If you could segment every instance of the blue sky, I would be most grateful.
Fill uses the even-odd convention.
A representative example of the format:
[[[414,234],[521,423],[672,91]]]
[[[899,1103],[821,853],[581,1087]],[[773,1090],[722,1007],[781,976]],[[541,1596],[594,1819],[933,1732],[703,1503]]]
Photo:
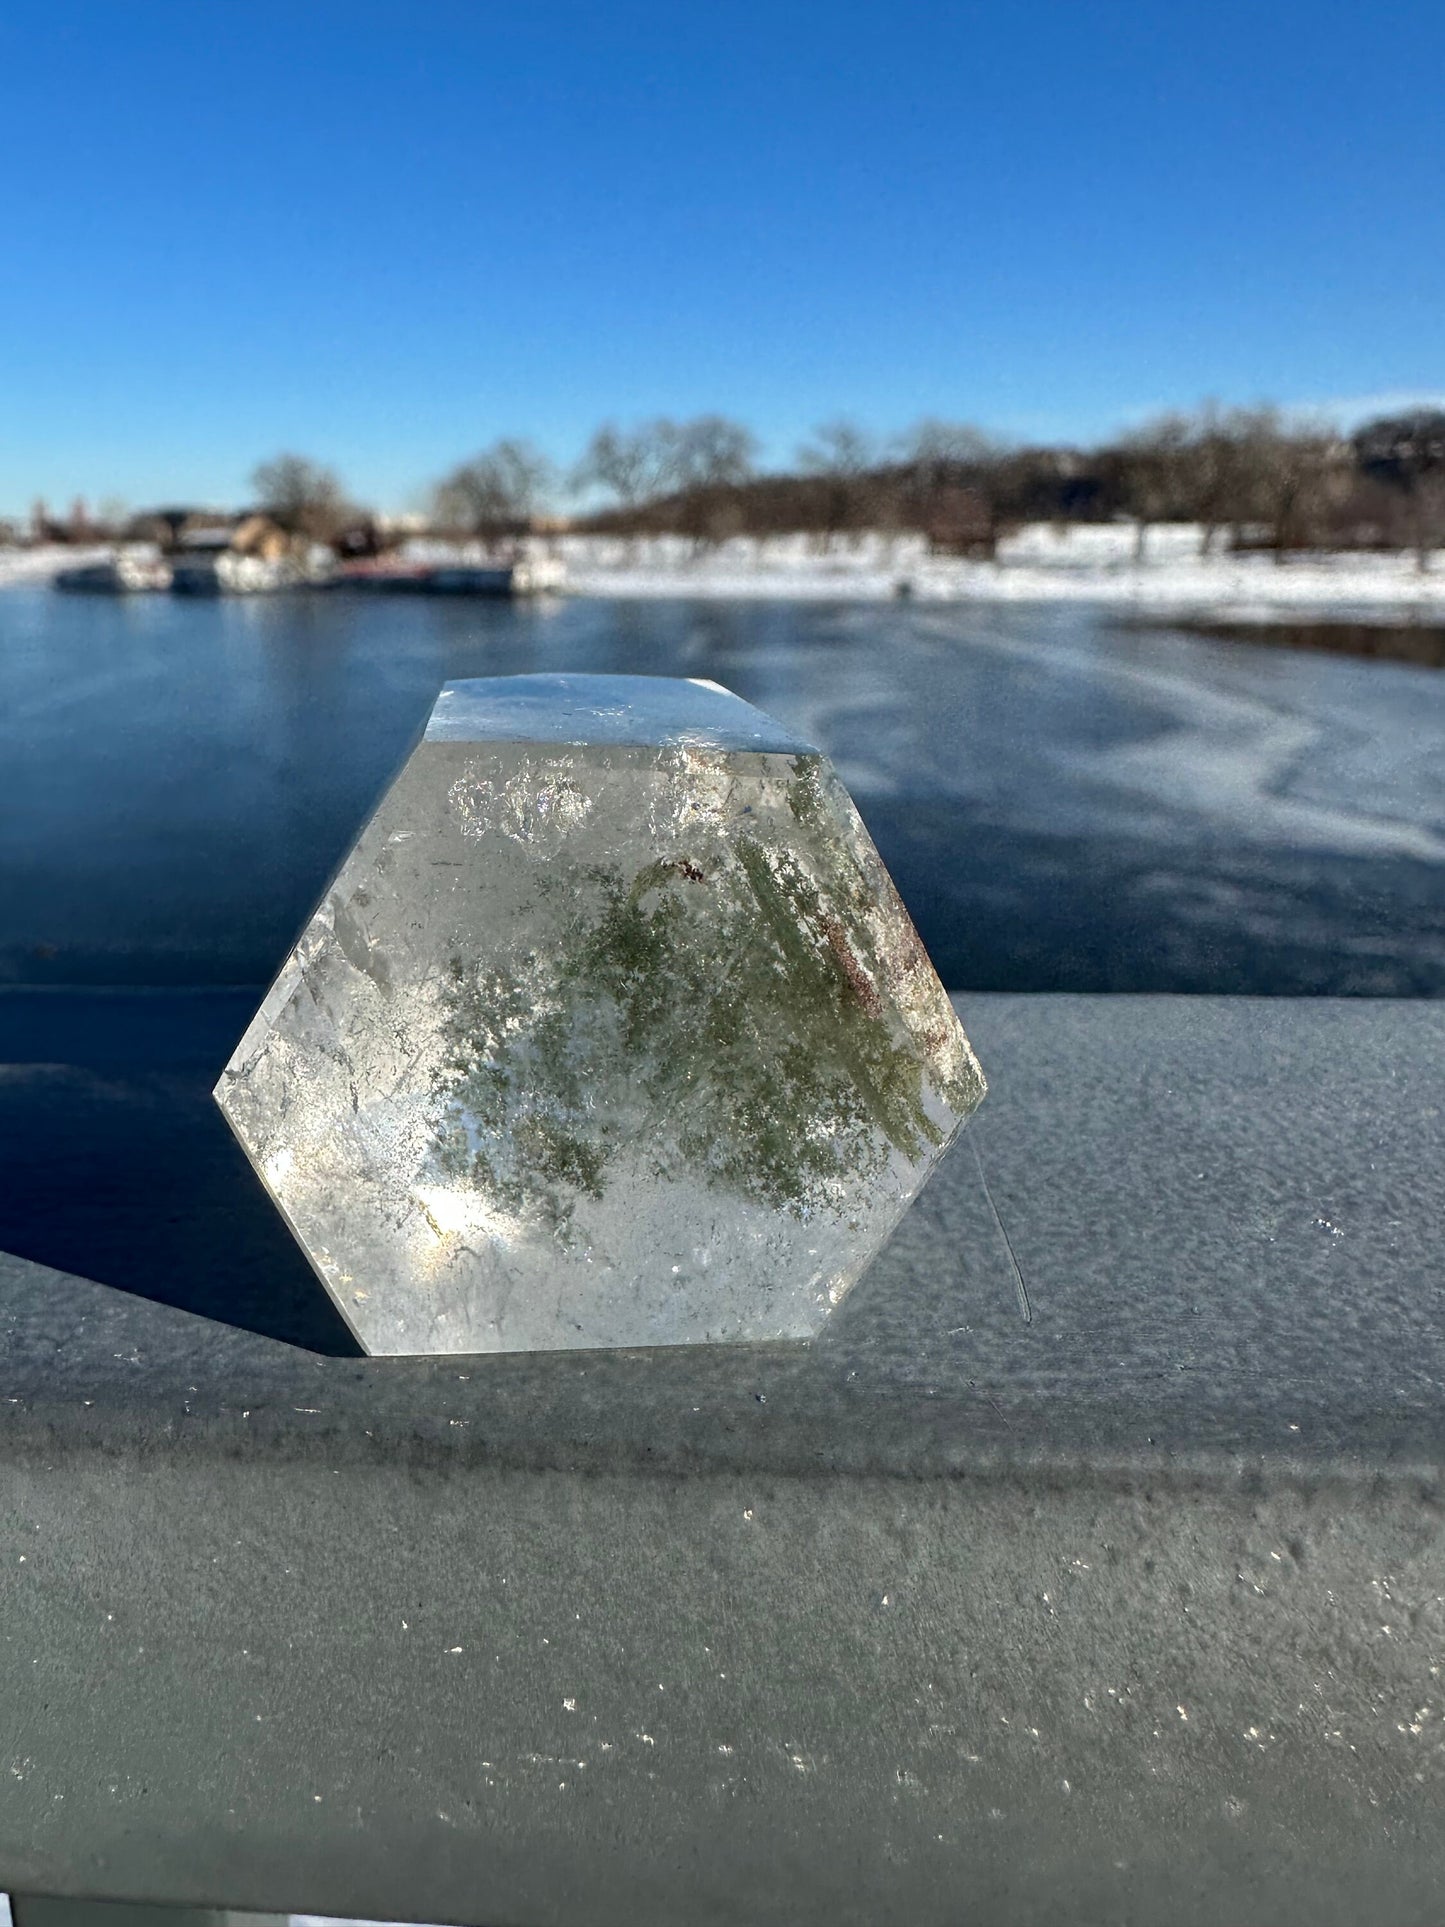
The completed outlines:
[[[1436,4],[950,4],[488,5],[187,4],[8,0],[0,15],[0,509],[47,498],[236,499],[256,461],[286,446],[332,461],[359,495],[400,507],[441,470],[500,433],[529,433],[565,459],[598,420],[720,409],[748,419],[780,460],[816,421],[845,412],[882,431],[934,413],[1025,436],[1088,438],[1160,407],[1216,398],[1342,405],[1445,388],[1445,147],[1434,100],[1445,59],[1445,9]]]

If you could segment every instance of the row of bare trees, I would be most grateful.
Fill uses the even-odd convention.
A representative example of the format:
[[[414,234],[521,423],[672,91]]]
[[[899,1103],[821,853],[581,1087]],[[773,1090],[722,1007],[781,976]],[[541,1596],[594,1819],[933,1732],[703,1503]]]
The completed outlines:
[[[854,540],[865,531],[920,532],[940,551],[992,556],[1004,535],[1028,522],[1133,521],[1137,558],[1146,557],[1151,530],[1168,521],[1197,524],[1200,552],[1266,547],[1280,558],[1303,548],[1412,548],[1422,568],[1445,541],[1445,412],[1418,410],[1369,422],[1349,437],[1326,425],[1301,424],[1269,408],[1206,408],[1167,415],[1093,450],[1008,444],[968,424],[929,419],[886,441],[843,417],[818,426],[783,471],[758,472],[758,442],[745,426],[719,414],[599,427],[576,465],[564,471],[525,438],[501,438],[447,474],[429,494],[428,521],[441,534],[498,540],[533,529],[565,500],[575,509],[571,525],[629,535],[675,533],[703,546],[736,535],[808,534],[823,549]],[[375,526],[329,467],[290,453],[261,464],[251,477],[257,505],[296,536],[357,546]]]
[[[1422,571],[1445,540],[1445,413],[1426,409],[1369,421],[1347,439],[1328,426],[1290,426],[1274,409],[1260,408],[1164,416],[1103,454],[1119,460],[1122,502],[1136,519],[1138,549],[1142,554],[1149,526],[1165,519],[1198,523],[1201,553],[1208,554],[1225,537],[1232,548],[1266,545],[1281,559],[1291,550],[1306,548],[1411,548]]]
[[[1349,438],[1325,425],[1295,423],[1270,407],[1222,410],[1207,406],[1194,414],[1168,414],[1094,451],[1000,445],[969,426],[923,422],[891,457],[870,461],[848,424],[834,424],[799,453],[800,474],[826,475],[830,488],[822,514],[825,535],[850,526],[920,528],[939,546],[993,554],[1002,535],[1028,521],[1132,520],[1137,559],[1145,558],[1150,530],[1164,521],[1197,524],[1200,553],[1263,547],[1279,558],[1305,548],[1412,548],[1422,569],[1445,542],[1445,413],[1427,410],[1369,422]]]
[[[668,501],[674,526],[703,540],[712,532],[704,504],[721,491],[741,491],[754,479],[758,443],[748,429],[717,414],[680,422],[662,418],[627,430],[610,424],[596,431],[578,464],[564,473],[528,441],[503,439],[454,470],[432,492],[432,517],[441,528],[471,534],[505,533],[534,519],[545,504],[563,495],[603,501],[615,519],[644,518],[657,503]]]
[[[676,532],[703,544],[735,534],[810,533],[826,548],[866,531],[922,531],[936,548],[992,556],[1002,536],[1026,522],[1133,521],[1137,556],[1144,559],[1151,529],[1165,521],[1197,524],[1201,552],[1266,547],[1279,558],[1304,548],[1413,548],[1422,568],[1445,541],[1445,414],[1426,410],[1370,422],[1348,438],[1329,426],[1295,422],[1270,407],[1222,410],[1209,405],[1193,414],[1170,414],[1095,450],[1009,445],[968,424],[925,419],[904,435],[884,442],[845,418],[826,422],[802,445],[787,472],[756,473],[757,444],[745,428],[720,416],[599,428],[576,467],[564,476],[526,444],[501,443],[448,478],[436,495],[440,521],[477,532],[526,518],[565,489],[585,504],[584,525],[630,533]]]

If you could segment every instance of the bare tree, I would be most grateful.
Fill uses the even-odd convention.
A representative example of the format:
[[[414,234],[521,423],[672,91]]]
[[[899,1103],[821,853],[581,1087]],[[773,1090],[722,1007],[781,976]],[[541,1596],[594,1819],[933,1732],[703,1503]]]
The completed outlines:
[[[1352,440],[1355,459],[1362,473],[1385,484],[1403,499],[1411,544],[1415,551],[1417,569],[1423,573],[1429,568],[1431,551],[1445,541],[1445,411],[1421,410],[1403,416],[1375,419],[1359,429]]]
[[[1206,558],[1214,549],[1221,529],[1230,528],[1236,546],[1246,523],[1260,519],[1258,441],[1262,421],[1273,422],[1273,417],[1244,409],[1221,410],[1209,401],[1195,421],[1189,422],[1186,438],[1177,455],[1184,511],[1200,525],[1199,555]]]
[[[720,415],[703,415],[677,425],[672,441],[671,477],[679,498],[679,527],[700,546],[723,540],[743,527],[743,516],[736,492],[752,477],[758,442],[748,428]]]
[[[961,471],[977,471],[994,465],[1004,454],[1004,444],[974,425],[925,416],[900,438],[900,455],[923,484],[951,481]]]
[[[1008,449],[1000,441],[972,425],[925,417],[901,438],[899,448],[906,520],[926,535],[931,547],[943,551],[976,554],[995,559],[1006,519]]]
[[[1302,548],[1316,536],[1322,518],[1332,502],[1351,484],[1349,452],[1335,431],[1325,426],[1289,425],[1274,408],[1262,407],[1248,413],[1240,442],[1247,464],[1247,493],[1266,529],[1276,562],[1282,564],[1291,550]]]
[[[1120,444],[1123,478],[1129,504],[1135,519],[1135,562],[1140,565],[1145,559],[1148,528],[1183,512],[1187,491],[1187,460],[1190,441],[1190,423],[1180,414],[1164,414],[1125,437]]]
[[[578,493],[597,486],[608,493],[620,509],[629,514],[668,491],[674,483],[678,426],[664,417],[627,431],[607,423],[595,432],[569,480]]]
[[[839,533],[857,529],[867,521],[869,507],[877,492],[873,484],[879,457],[874,441],[866,432],[844,417],[825,423],[814,431],[813,439],[798,449],[798,462],[804,473],[820,478],[825,483],[823,545],[830,549]]]
[[[452,471],[434,490],[434,509],[437,519],[448,527],[488,539],[522,533],[554,482],[555,474],[551,461],[525,439],[503,438]]]
[[[749,429],[718,414],[699,416],[679,425],[674,432],[672,460],[675,485],[682,489],[730,487],[740,485],[753,475],[758,441]]]
[[[285,452],[256,466],[250,480],[259,507],[289,533],[326,540],[349,512],[344,489],[334,471],[306,457]]]

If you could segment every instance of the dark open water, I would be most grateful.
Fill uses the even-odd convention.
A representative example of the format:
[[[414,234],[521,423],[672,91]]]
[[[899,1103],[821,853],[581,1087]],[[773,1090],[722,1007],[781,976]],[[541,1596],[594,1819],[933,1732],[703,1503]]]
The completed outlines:
[[[1091,609],[583,601],[544,606],[312,596],[200,602],[76,598],[28,590],[0,593],[0,983],[256,984],[269,978],[348,842],[420,727],[440,683],[451,677],[567,668],[711,676],[778,715],[834,755],[950,988],[1445,995],[1445,676],[1426,670],[1117,626]]]

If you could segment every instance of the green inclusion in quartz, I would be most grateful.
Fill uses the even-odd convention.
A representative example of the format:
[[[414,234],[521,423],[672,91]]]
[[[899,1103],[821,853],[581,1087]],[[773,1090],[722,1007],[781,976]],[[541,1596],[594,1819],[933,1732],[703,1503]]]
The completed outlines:
[[[573,920],[558,951],[515,970],[449,960],[444,1031],[447,1053],[433,1087],[443,1106],[436,1153],[438,1176],[470,1182],[501,1208],[539,1218],[564,1237],[579,1200],[603,1198],[613,1162],[630,1145],[649,1143],[660,1179],[685,1168],[716,1190],[807,1219],[824,1210],[846,1217],[851,1188],[882,1173],[893,1151],[914,1162],[947,1134],[926,1108],[924,1053],[876,986],[888,983],[867,912],[874,907],[864,874],[848,862],[826,894],[798,856],[742,835],[723,853],[651,861],[634,874],[593,867],[585,877],[601,896],[601,911]],[[801,828],[814,828],[821,814],[815,771],[801,767],[788,799]],[[968,1111],[977,1093],[961,1084],[938,1093],[959,1114]]]

